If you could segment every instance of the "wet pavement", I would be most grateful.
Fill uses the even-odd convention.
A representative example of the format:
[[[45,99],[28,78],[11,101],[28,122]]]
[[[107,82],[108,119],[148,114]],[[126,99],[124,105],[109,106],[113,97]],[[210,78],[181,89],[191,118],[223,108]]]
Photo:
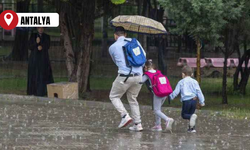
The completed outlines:
[[[120,121],[120,116],[110,103],[106,103],[89,101],[64,100],[41,98],[24,96],[4,95],[0,95],[0,150],[7,150],[46,149],[51,150],[57,149],[62,150],[66,149],[79,150],[83,149],[90,150],[94,149],[107,150],[169,150],[173,149],[180,150],[195,150],[218,149],[239,150],[250,149],[250,125],[249,120],[232,120],[222,117],[218,113],[202,110],[197,111],[198,117],[196,129],[198,133],[186,133],[188,122],[180,118],[180,109],[168,108],[163,109],[165,113],[176,120],[173,126],[173,134],[167,131],[159,132],[154,132],[150,131],[154,121],[154,117],[150,106],[141,106],[142,122],[144,132],[132,132],[127,129],[116,129]]]

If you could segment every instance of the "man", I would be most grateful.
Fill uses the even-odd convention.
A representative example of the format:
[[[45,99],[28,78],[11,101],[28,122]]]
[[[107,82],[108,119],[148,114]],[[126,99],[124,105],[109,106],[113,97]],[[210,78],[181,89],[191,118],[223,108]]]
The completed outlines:
[[[143,70],[142,66],[140,67],[132,67],[132,71],[128,78],[126,82],[124,82],[124,81],[130,72],[131,68],[130,68],[126,66],[126,62],[123,50],[123,46],[128,42],[125,40],[132,40],[129,38],[124,38],[126,37],[126,33],[124,28],[122,27],[116,27],[114,35],[114,40],[115,38],[116,42],[110,46],[109,50],[110,56],[111,54],[112,59],[117,66],[118,68],[118,75],[114,82],[113,83],[111,91],[109,96],[112,103],[120,114],[122,118],[118,128],[121,128],[126,126],[131,122],[133,117],[134,125],[128,129],[135,131],[142,131],[143,129],[141,123],[141,118],[140,114],[139,105],[137,101],[137,97],[142,85],[138,83],[141,82],[143,73],[142,68]],[[126,93],[127,97],[131,110],[131,117],[125,108],[121,100],[121,97]],[[139,46],[141,47],[144,54],[145,56],[145,52],[138,41],[137,41]]]
[[[53,79],[51,66],[49,58],[49,53],[48,51],[50,47],[50,36],[44,33],[44,28],[40,27],[36,29],[38,32],[31,35],[29,42],[29,48],[31,52],[29,59],[28,70],[28,77],[27,94],[29,95],[42,96],[46,96],[47,94],[47,84],[53,83],[54,81]]]

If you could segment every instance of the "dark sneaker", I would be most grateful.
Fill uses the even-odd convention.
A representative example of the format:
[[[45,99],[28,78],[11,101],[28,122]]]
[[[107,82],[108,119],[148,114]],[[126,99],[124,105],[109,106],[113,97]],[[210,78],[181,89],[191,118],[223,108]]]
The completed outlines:
[[[190,125],[188,131],[190,133],[196,133],[195,127],[191,128]]]

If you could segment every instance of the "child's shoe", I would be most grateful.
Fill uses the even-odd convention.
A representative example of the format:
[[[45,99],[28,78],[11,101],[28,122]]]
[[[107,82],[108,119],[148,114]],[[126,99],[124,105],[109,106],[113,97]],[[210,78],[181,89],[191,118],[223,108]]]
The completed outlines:
[[[131,127],[129,127],[129,130],[134,131],[142,131],[143,129],[141,123],[137,124],[135,124]]]
[[[122,128],[126,126],[130,123],[132,122],[132,118],[128,115],[130,114],[126,114],[123,118],[122,116],[122,119],[118,127],[118,128]]]
[[[174,121],[174,119],[173,118],[169,118],[167,122],[166,123],[166,130],[172,130],[172,125]]]
[[[162,129],[161,125],[156,125],[150,129],[152,130],[150,131],[162,131]]]
[[[190,127],[193,128],[194,127],[196,123],[197,115],[195,114],[193,114],[190,119]]]

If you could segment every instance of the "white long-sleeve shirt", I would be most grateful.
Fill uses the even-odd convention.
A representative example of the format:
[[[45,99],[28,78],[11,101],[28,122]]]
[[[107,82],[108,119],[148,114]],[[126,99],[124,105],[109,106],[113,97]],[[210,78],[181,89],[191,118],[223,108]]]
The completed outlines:
[[[193,99],[194,97],[198,97],[200,104],[204,104],[205,100],[204,96],[197,81],[194,79],[190,77],[186,77],[179,81],[174,91],[170,95],[171,100],[172,100],[181,93],[181,101],[185,101]]]

